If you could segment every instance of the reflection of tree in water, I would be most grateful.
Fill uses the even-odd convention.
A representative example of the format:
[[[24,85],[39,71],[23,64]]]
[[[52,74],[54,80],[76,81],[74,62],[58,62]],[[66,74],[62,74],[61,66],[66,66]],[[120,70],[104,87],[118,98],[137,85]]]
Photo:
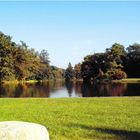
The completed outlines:
[[[26,83],[12,84],[4,85],[4,87],[5,88],[0,88],[2,91],[3,89],[6,91],[2,93],[6,93],[5,97],[49,97],[50,89],[49,90],[49,85],[46,81],[45,83]]]
[[[79,82],[72,84],[74,83],[70,81],[65,83],[63,82],[44,82],[32,84],[30,83],[11,84],[4,84],[0,85],[0,97],[50,97],[50,93],[51,94],[58,91],[62,88],[62,92],[64,89],[64,84],[70,97],[72,96],[73,90],[73,89],[75,90],[75,94],[80,97],[83,96],[83,97],[108,96],[124,96],[139,95],[139,92],[140,88],[139,84],[135,84],[115,83],[102,83],[94,84],[96,83],[90,84]],[[134,90],[135,88],[135,93],[133,92]],[[67,94],[66,92],[65,94]]]
[[[98,90],[96,85],[89,84],[87,83],[83,83],[81,87],[81,90],[83,97],[91,97],[99,95],[97,93]]]
[[[125,91],[124,96],[140,96],[140,83],[128,83],[127,86],[126,93]]]
[[[81,86],[81,90],[83,97],[88,97],[103,96],[122,96],[124,93],[127,87],[127,85],[125,84],[118,84],[120,83],[116,84],[110,84],[106,83],[102,84],[91,84],[83,83]]]
[[[18,85],[16,84],[12,84],[14,83],[10,84],[0,84],[0,97],[15,97],[15,89],[16,89]]]
[[[14,91],[14,97],[21,97],[21,95],[23,95],[24,94],[24,88],[23,88],[23,84],[18,84],[18,86],[15,88],[15,91]],[[22,96],[23,97],[23,96]]]
[[[72,81],[69,81],[65,82],[65,85],[68,91],[69,97],[73,96],[72,95],[73,89],[73,82]]]
[[[2,86],[4,85],[0,84],[0,97],[5,97],[6,95],[6,89]]]
[[[17,84],[17,86],[15,87],[15,91],[13,93],[15,98],[16,97],[32,97],[32,94],[29,93],[29,88],[28,84],[22,83],[21,83]]]
[[[49,97],[50,91],[50,87],[48,82],[39,82],[35,83],[27,83],[19,84],[18,88],[16,89],[15,96],[17,92],[17,96],[19,94],[21,95],[17,97]]]
[[[63,88],[63,87],[65,84],[63,80],[57,80],[55,81],[49,82],[49,86],[52,92],[53,91],[54,92],[62,88]]]
[[[77,94],[80,98],[81,96],[81,92],[82,94],[81,89],[81,84],[83,83],[79,82],[77,82],[74,84],[75,94]]]
[[[54,89],[56,91],[64,86],[64,80],[63,82],[61,81],[57,81],[53,82],[45,82],[31,83],[27,83],[11,84],[4,84],[0,85],[0,97],[49,97],[50,95],[50,91],[51,93]]]
[[[123,96],[127,88],[127,84],[125,83],[121,84],[123,83],[113,83],[115,84],[110,84],[109,90],[110,88],[109,93],[109,95],[112,96]]]
[[[50,95],[50,87],[49,82],[39,82],[41,83],[36,83],[34,87],[32,89],[34,92],[34,97],[49,97]]]

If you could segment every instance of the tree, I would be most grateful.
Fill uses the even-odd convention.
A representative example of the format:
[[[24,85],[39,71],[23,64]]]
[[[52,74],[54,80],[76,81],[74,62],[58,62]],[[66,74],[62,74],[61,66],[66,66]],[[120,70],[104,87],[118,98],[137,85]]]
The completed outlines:
[[[51,79],[55,79],[53,80],[60,79],[64,79],[64,69],[56,67],[57,66],[51,66],[50,69],[51,67],[51,72],[49,76],[50,78]]]
[[[68,81],[72,80],[74,75],[74,71],[72,66],[70,62],[69,62],[68,66],[65,72],[65,80]]]
[[[100,78],[102,78],[103,77],[105,72],[107,71],[108,67],[108,62],[106,53],[96,53],[94,54],[89,56],[84,59],[85,60],[82,64],[81,68],[82,76],[84,80],[84,81],[88,82],[93,79]]]
[[[34,50],[33,48],[29,48],[27,44],[23,41],[20,41],[20,44],[15,44],[17,43],[13,42],[11,37],[0,32],[0,82],[4,80],[28,80],[34,79],[39,80],[45,80],[51,78],[57,79],[58,78],[63,78],[64,76],[64,69],[58,68],[54,66],[55,67],[51,67],[49,63],[50,63],[49,59],[49,55],[47,51],[48,50],[43,50],[39,53]]]
[[[126,53],[123,45],[118,44],[120,43],[114,43],[111,48],[106,49],[106,52],[104,53],[96,53],[92,55],[89,55],[84,58],[84,61],[81,66],[81,71],[83,79],[85,82],[89,82],[89,81],[97,79],[112,78],[112,79],[115,78],[114,74],[118,73],[124,75],[126,75],[124,76],[119,76],[124,78],[127,76],[123,70],[123,59],[126,55]]]
[[[15,79],[15,76],[13,68],[13,61],[14,63],[13,55],[15,46],[14,45],[12,41],[11,42],[11,37],[3,34],[4,33],[0,32],[0,80],[11,80]]]
[[[128,48],[127,46],[127,53],[126,57],[124,61],[125,70],[128,74],[128,77],[134,77],[132,78],[137,77],[135,78],[140,77],[140,44],[134,43],[134,44],[129,46]]]
[[[140,53],[140,44],[136,43],[134,43],[134,44],[129,46],[127,49],[128,53],[131,53],[139,55]]]
[[[50,63],[49,59],[49,55],[47,51],[48,50],[42,50],[39,55],[40,60],[39,69],[38,74],[37,72],[36,79],[39,80],[46,80],[50,78],[51,74],[51,69],[49,63]]]
[[[81,79],[82,78],[81,73],[81,64],[79,63],[75,65],[74,68],[74,75],[76,79]]]
[[[37,72],[38,74],[39,68],[39,59],[36,52],[35,53],[34,49],[28,49],[28,47],[22,40],[20,45],[19,43],[16,48],[16,50],[14,56],[14,67],[16,75],[16,78],[19,80],[26,80],[35,79]]]
[[[49,64],[50,60],[49,62],[49,55],[47,51],[48,50],[44,50],[44,48],[40,53],[41,64],[42,63]]]
[[[115,57],[119,57],[124,56],[126,52],[125,51],[124,46],[118,43],[114,43],[111,48],[106,49],[106,52],[109,53],[110,53],[110,55],[114,57],[115,59]]]
[[[127,75],[123,70],[124,68],[123,63],[123,59],[124,59],[126,55],[126,50],[125,52],[124,46],[118,43],[114,43],[116,44],[113,44],[111,48],[107,49],[106,50],[107,55],[108,59],[107,57],[109,63],[109,67],[107,72],[106,75],[108,78],[115,79],[119,79],[126,78],[127,76]]]

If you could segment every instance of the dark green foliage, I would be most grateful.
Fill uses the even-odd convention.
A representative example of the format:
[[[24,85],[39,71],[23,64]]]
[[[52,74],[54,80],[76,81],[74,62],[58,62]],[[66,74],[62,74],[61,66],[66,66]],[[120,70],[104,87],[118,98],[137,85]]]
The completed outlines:
[[[124,46],[118,43],[114,43],[116,44],[113,44],[111,48],[106,49],[106,52],[110,54],[110,57],[114,58],[112,59],[120,57],[125,55],[126,52],[125,51]]]
[[[52,70],[50,65],[49,64],[50,60],[49,62],[48,52],[46,50],[42,50],[41,53],[36,52],[33,48],[29,49],[25,42],[21,41],[20,44],[16,44],[16,43],[11,41],[11,37],[3,34],[3,33],[0,32],[0,79],[1,81],[6,80],[35,80],[33,79],[40,80],[44,80],[52,78],[52,75],[54,75],[53,77],[57,78],[61,78],[64,76],[63,71],[62,72],[59,68],[55,69],[55,71]]]
[[[13,66],[14,61],[13,54],[15,46],[13,46],[13,44],[11,40],[11,37],[9,36],[7,36],[0,32],[0,80],[8,80],[13,79],[11,80],[15,79],[15,76]]]
[[[62,79],[64,78],[68,81],[75,79],[79,79],[83,78],[86,82],[97,79],[120,79],[128,77],[140,77],[140,44],[136,44],[131,45],[125,50],[124,46],[118,43],[114,44],[103,53],[96,53],[92,55],[88,55],[85,57],[83,62],[75,65],[74,70],[70,62],[67,69],[65,70],[54,66],[50,66],[49,55],[47,51],[48,50],[42,50],[40,53],[35,51],[34,49],[30,49],[26,44],[25,42],[21,41],[21,43],[17,44],[13,42],[11,37],[0,32],[0,81],[7,80],[37,80],[58,79]]]
[[[75,65],[74,70],[74,77],[77,79],[81,79],[82,78],[81,71],[81,64],[79,63]]]
[[[69,61],[68,67],[65,72],[65,77],[66,81],[69,81],[73,79],[74,75],[74,71],[72,66],[70,62]]]
[[[127,75],[123,70],[123,58],[125,58],[126,54],[125,50],[123,46],[117,43],[114,43],[111,48],[108,49],[107,48],[105,53],[96,53],[92,55],[87,56],[84,58],[84,62],[83,62],[81,67],[82,75],[84,81],[88,82],[92,80],[98,79],[102,79],[106,78],[111,79],[119,79],[126,78],[127,76]]]
[[[110,62],[106,53],[96,53],[96,54],[89,56],[88,59],[86,58],[82,65],[82,69],[81,67],[82,72],[82,76],[84,80],[84,81],[88,81],[92,79],[103,78],[105,74],[108,70],[110,66]]]
[[[136,43],[132,45],[130,45],[127,49],[127,55],[125,60],[124,61],[125,70],[127,73],[129,77],[133,77],[135,78],[140,77],[140,44],[136,44]]]
[[[14,67],[16,75],[16,78],[19,80],[27,80],[34,79],[36,74],[38,73],[39,69],[39,65],[40,61],[38,57],[36,51],[35,53],[34,49],[28,49],[28,46],[23,42],[22,41],[20,46],[18,43],[15,53],[14,58]]]
[[[113,70],[108,70],[105,77],[108,78],[115,80],[119,80],[125,78],[127,78],[127,75],[123,70],[119,69],[115,69]]]
[[[125,50],[124,46],[118,43],[114,43],[111,48],[106,49],[106,52],[102,53],[96,53],[92,55],[87,55],[81,65],[81,75],[83,79],[85,82],[89,82],[93,80],[100,79],[122,79],[128,77],[140,77],[140,44],[135,44],[131,45]],[[75,69],[75,73],[77,73],[76,71]]]
[[[44,49],[40,52],[39,56],[41,60],[42,63],[49,64],[50,60],[49,62],[49,55],[46,49],[45,51]]]
[[[64,78],[65,70],[61,68],[59,68],[55,66],[51,66],[51,70],[50,77],[52,79],[63,79]]]

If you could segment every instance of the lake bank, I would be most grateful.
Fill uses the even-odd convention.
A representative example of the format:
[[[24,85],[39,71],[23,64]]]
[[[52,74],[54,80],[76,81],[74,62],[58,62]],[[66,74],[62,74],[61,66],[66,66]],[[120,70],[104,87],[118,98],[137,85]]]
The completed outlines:
[[[12,84],[27,83],[32,83],[30,84],[41,82],[49,82],[62,81],[66,81],[63,79],[51,79],[47,80],[24,80],[18,81],[20,80],[6,81],[5,80],[0,82],[3,84]],[[140,78],[125,78],[127,79],[115,80],[110,80],[104,79],[106,80],[102,79],[104,80],[98,80],[98,82],[101,82],[99,81],[107,83],[109,82],[116,83],[140,83]],[[83,79],[78,79],[77,80],[73,80],[71,81],[75,83],[78,82],[83,82]]]
[[[116,82],[121,83],[140,83],[140,78],[125,78],[127,79],[118,80],[114,80],[111,82],[118,83]]]
[[[24,83],[22,84],[26,83],[35,84],[33,83],[37,83],[41,82],[39,83],[45,82],[49,82],[60,81],[64,81],[64,79],[58,79],[54,80],[56,79],[52,80],[54,79],[51,79],[47,80],[20,80],[6,81],[5,80],[0,82],[3,84],[17,84],[22,83],[20,84]]]
[[[0,98],[0,104],[1,108],[0,113],[0,121],[12,120],[25,121],[39,123],[47,127],[50,134],[50,138],[53,140],[57,139],[66,140],[78,140],[76,139],[85,140],[94,140],[92,139],[100,140],[105,139],[116,140],[120,140],[133,139],[138,140],[140,136],[140,126],[138,125],[140,121],[140,97],[117,97],[113,98],[113,97],[108,98],[104,97],[102,98],[74,98],[68,99],[64,98],[60,99],[32,98],[11,99],[11,98],[6,99]]]

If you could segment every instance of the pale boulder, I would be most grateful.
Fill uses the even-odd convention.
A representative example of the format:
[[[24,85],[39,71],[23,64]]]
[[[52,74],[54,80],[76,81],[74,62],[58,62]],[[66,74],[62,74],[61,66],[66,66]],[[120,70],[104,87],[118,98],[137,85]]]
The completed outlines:
[[[31,123],[27,122],[13,121],[3,121],[5,122],[0,122],[0,140],[49,140],[49,135],[47,129],[43,126],[39,124]]]

